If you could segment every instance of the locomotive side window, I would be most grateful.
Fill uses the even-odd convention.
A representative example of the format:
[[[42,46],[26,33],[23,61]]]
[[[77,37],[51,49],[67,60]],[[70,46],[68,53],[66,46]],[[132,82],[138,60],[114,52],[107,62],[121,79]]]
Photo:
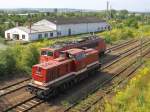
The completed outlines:
[[[85,54],[83,53],[81,53],[75,56],[76,61],[77,60],[83,60],[81,59],[85,58]]]
[[[65,53],[64,52],[60,52],[60,57],[65,57]]]

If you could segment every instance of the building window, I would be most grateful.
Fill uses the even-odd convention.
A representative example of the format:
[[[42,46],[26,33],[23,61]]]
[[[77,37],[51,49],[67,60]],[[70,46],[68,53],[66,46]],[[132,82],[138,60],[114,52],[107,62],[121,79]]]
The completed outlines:
[[[61,36],[61,32],[59,32],[60,37]]]
[[[71,29],[68,29],[68,34],[70,37],[71,33]]]
[[[56,33],[58,34],[56,35],[61,36],[61,32],[60,31]]]
[[[48,33],[45,33],[44,37],[45,35],[45,38],[48,37]]]
[[[42,34],[38,34],[38,39],[42,39]]]
[[[25,39],[25,35],[22,35],[22,39]]]
[[[101,30],[99,26],[98,29],[99,32]]]
[[[53,33],[51,31],[50,36],[53,37]]]

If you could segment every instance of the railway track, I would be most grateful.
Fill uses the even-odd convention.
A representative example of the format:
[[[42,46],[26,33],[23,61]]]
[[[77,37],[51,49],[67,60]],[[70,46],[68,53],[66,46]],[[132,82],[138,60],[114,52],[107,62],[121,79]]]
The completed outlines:
[[[22,81],[20,81],[14,84],[12,84],[8,86],[4,87],[0,89],[0,97],[1,97],[5,95],[9,94],[13,92],[23,88],[27,86],[25,85],[30,82],[29,81],[32,79],[30,78],[28,78]]]
[[[103,59],[99,61],[104,65],[111,62],[112,61],[116,60],[117,58],[133,50],[132,50],[140,47],[140,43],[138,43],[137,42],[132,45],[127,47],[127,49],[122,49],[122,52],[120,52],[121,51],[120,47],[119,50],[116,50],[114,51],[112,50],[112,52],[110,53],[110,52],[107,52],[108,55],[108,58],[106,57]],[[150,41],[150,39],[146,39],[143,41],[143,44],[144,44]],[[110,54],[110,57],[109,57]],[[125,48],[123,47],[123,48]],[[117,52],[116,51],[117,51]],[[119,52],[118,51],[119,51]]]
[[[120,48],[124,47],[131,44],[138,42],[140,40],[131,40],[127,41],[117,45],[114,45],[114,46],[107,49],[106,52],[112,50],[116,50]]]
[[[91,107],[103,99],[104,97],[105,96],[111,93],[113,89],[119,85],[125,80],[129,78],[137,69],[141,67],[141,64],[136,64],[136,59],[133,60],[133,61],[129,63],[125,66],[124,66],[115,73],[111,79],[106,80],[96,89],[89,94],[94,94],[89,97],[88,96],[80,100],[84,100],[80,103],[81,102],[78,102],[72,105],[65,110],[63,111],[66,112],[84,112],[88,111]],[[124,78],[120,78],[120,80],[119,80],[112,85],[113,80],[114,80],[120,76],[121,74],[124,75]],[[143,57],[149,54],[150,52],[150,50],[148,50],[144,53]],[[109,85],[110,83],[111,85],[111,86]],[[103,87],[107,86],[106,87],[106,88]]]
[[[0,88],[0,97],[4,96],[11,93],[23,88],[26,87],[26,86],[29,82],[31,79],[32,78],[28,78],[22,81],[20,81],[16,83],[12,84],[2,88]],[[119,48],[129,45],[129,44],[137,42],[139,40],[131,40],[126,42],[125,42],[121,44],[115,46],[111,48],[109,48],[109,50],[112,49],[112,50],[115,49],[115,51],[118,47]],[[126,50],[126,51],[119,54],[118,57],[132,50],[134,48],[130,48],[132,49]],[[139,45],[135,46],[133,47],[138,47]]]
[[[103,70],[107,68],[116,63],[122,59],[125,58],[139,50],[140,50],[140,45],[138,45],[136,46],[134,47],[136,48],[132,48],[123,52],[119,54],[117,59],[114,60],[107,64],[104,64],[101,68],[101,70]],[[150,43],[150,41],[142,43],[144,44],[143,47],[145,47],[149,45]]]
[[[26,111],[30,110],[35,107],[39,105],[45,101],[43,100],[38,99],[36,96],[32,96],[34,97],[28,98],[28,99],[18,103],[11,107],[10,107],[3,111],[4,112],[14,111],[17,112],[28,112]]]
[[[6,112],[12,110],[13,110],[21,112],[24,112],[29,110],[41,104],[42,103],[44,103],[44,101],[37,99],[34,95],[33,97],[28,99],[13,106],[9,108],[8,108],[2,112]],[[120,59],[119,57],[118,60],[117,59],[115,63],[115,61],[111,62],[111,64],[106,65],[108,66],[103,67],[103,69],[108,67],[119,61],[120,60],[124,58],[122,57],[128,56],[126,55],[124,56],[123,55]],[[134,49],[130,49],[130,50],[125,51],[125,53],[122,53],[122,55],[127,53],[133,50]],[[147,43],[143,46],[148,46],[146,45],[150,44],[149,42]],[[135,50],[133,51],[135,52],[140,49],[138,48]],[[18,83],[19,84],[22,82]],[[13,84],[16,85],[18,84]]]

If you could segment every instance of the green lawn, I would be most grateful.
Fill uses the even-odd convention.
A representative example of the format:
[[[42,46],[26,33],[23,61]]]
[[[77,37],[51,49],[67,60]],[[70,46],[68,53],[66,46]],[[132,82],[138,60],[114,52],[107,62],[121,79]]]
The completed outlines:
[[[0,37],[0,49],[5,49],[7,47],[4,43],[4,39]]]

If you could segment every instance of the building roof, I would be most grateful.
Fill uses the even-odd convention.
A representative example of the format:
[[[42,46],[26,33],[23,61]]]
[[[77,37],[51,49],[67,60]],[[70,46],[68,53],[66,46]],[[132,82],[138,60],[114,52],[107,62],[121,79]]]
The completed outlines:
[[[55,30],[48,26],[35,26],[35,25],[31,27],[31,31],[29,27],[15,27],[27,33],[33,33],[44,32],[48,32],[53,31]]]
[[[68,18],[64,18],[60,17],[58,18],[54,18],[56,19],[52,18],[48,19],[49,21],[53,23],[58,25],[67,24],[74,24],[87,23],[93,23],[106,22],[105,20],[102,20],[98,18],[94,17],[80,17]]]
[[[26,27],[21,26],[19,27],[14,27],[17,28],[27,33],[33,33],[48,32],[57,30],[53,28],[52,29],[51,23],[55,24],[56,25],[70,24],[74,24],[89,23],[94,23],[107,22],[104,20],[102,20],[98,18],[94,17],[76,17],[68,18],[61,17],[57,18],[54,18],[56,19],[52,18],[47,20],[48,19],[44,19],[36,23],[31,26],[31,30],[30,28],[26,26]]]

